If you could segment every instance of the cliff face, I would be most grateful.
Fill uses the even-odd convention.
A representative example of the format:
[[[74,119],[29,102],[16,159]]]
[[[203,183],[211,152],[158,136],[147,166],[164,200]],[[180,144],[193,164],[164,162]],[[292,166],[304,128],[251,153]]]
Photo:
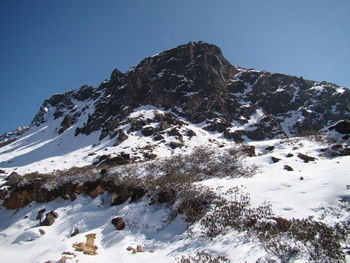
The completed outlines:
[[[77,90],[54,96],[45,101],[39,112],[35,117],[32,124],[37,126],[41,125],[51,118],[56,119],[62,117],[58,133],[62,133],[84,116],[88,119],[75,129],[75,135],[83,134],[88,135],[96,131],[101,131],[100,140],[108,136],[116,136],[120,131],[121,124],[125,125],[127,116],[136,108],[145,105],[152,105],[158,108],[169,111],[173,118],[182,118],[194,124],[200,124],[203,129],[210,131],[222,133],[225,138],[237,141],[256,140],[294,135],[305,131],[318,130],[340,119],[348,119],[350,106],[350,91],[333,84],[324,82],[320,83],[286,75],[246,69],[231,65],[223,56],[220,49],[216,46],[201,42],[192,42],[145,59],[125,74],[116,69],[112,73],[109,81],[105,81],[97,88],[84,86]],[[128,129],[122,132],[128,133]]]

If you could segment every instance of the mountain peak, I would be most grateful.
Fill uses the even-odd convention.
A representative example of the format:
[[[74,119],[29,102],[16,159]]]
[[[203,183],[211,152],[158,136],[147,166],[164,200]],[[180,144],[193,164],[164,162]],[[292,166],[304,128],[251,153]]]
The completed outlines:
[[[77,90],[54,96],[44,102],[32,125],[39,126],[50,120],[58,123],[57,134],[65,133],[68,129],[73,128],[75,136],[86,135],[96,132],[100,133],[100,140],[108,137],[122,137],[140,129],[149,122],[141,122],[131,129],[125,127],[134,121],[132,117],[135,110],[145,106],[168,111],[172,124],[186,121],[195,125],[200,125],[205,130],[216,133],[227,139],[239,142],[249,140],[262,140],[271,138],[291,136],[305,131],[318,130],[341,119],[349,119],[350,91],[329,83],[318,83],[291,76],[235,67],[226,60],[217,46],[199,41],[185,44],[144,59],[136,66],[125,73],[116,69],[112,72],[110,80],[103,81],[97,89],[90,86],[84,86]]]

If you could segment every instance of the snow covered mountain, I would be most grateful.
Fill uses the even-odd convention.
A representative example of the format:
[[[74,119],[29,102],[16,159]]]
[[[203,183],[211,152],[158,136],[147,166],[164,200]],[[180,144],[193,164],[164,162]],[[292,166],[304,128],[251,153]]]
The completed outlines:
[[[102,149],[117,155],[121,152],[129,153],[131,161],[135,161],[172,151],[176,148],[188,147],[204,143],[203,138],[215,137],[228,141],[243,142],[287,137],[312,131],[317,131],[342,119],[350,119],[350,90],[325,82],[320,83],[291,76],[241,68],[230,64],[223,56],[218,47],[202,42],[191,42],[145,59],[141,63],[124,74],[115,69],[109,80],[103,81],[98,88],[84,86],[77,90],[55,95],[45,101],[29,127],[0,137],[2,144],[16,140],[11,146],[2,147],[0,155],[0,167],[6,168],[17,167],[21,173],[46,170],[49,164],[64,155],[67,161],[61,168],[90,164],[95,160],[94,153]]]
[[[0,200],[0,253],[9,262],[43,262],[60,259],[60,262],[150,262],[254,262],[258,263],[287,262],[349,262],[350,195],[349,186],[350,124],[346,120],[350,119],[350,90],[330,83],[312,81],[292,76],[242,68],[229,64],[218,47],[202,42],[191,42],[145,59],[125,73],[116,70],[98,88],[83,86],[77,90],[55,95],[45,101],[29,126],[19,128],[0,137]],[[91,240],[82,244],[88,233]],[[94,238],[98,248],[90,243]]]

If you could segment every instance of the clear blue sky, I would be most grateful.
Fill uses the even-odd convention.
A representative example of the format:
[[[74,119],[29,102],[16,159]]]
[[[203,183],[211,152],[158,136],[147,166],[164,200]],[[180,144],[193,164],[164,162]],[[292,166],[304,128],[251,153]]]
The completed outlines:
[[[0,0],[0,134],[22,125],[28,125],[44,100],[54,94],[78,88],[84,84],[96,86],[109,76],[114,68],[125,71],[145,57],[190,41],[204,41],[218,45],[222,50],[225,57],[233,64],[245,67],[290,74],[318,81],[326,80],[350,88],[350,0],[186,0],[9,0]]]

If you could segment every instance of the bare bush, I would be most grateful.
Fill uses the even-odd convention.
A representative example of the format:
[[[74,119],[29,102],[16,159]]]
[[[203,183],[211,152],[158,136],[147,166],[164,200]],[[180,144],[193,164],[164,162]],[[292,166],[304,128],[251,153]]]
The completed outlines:
[[[272,215],[271,205],[265,203],[256,208],[250,208],[250,198],[249,194],[243,192],[237,187],[232,187],[223,195],[229,198],[225,198],[221,196],[216,198],[213,203],[210,210],[200,222],[200,224],[204,227],[206,236],[212,238],[224,233],[227,228],[232,228],[239,231],[254,229],[255,225],[263,218],[266,218]]]
[[[223,256],[214,256],[206,252],[202,251],[200,252],[199,252],[194,256],[184,257],[183,255],[179,262],[177,263],[228,263],[231,261],[227,258]]]

